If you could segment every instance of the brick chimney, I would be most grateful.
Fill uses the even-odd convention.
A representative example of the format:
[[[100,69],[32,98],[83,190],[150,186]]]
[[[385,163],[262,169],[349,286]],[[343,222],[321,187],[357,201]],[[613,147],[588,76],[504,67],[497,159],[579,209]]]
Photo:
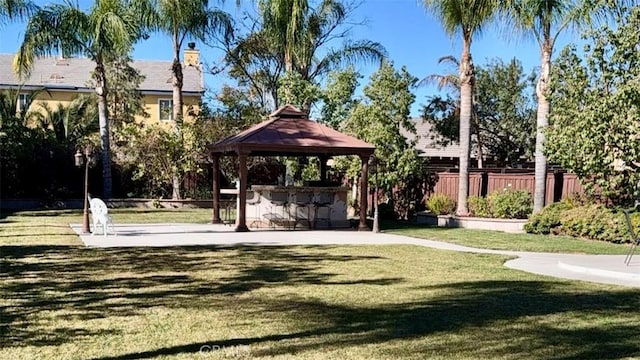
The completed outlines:
[[[200,64],[199,56],[199,52],[200,51],[195,48],[195,42],[190,42],[188,43],[188,47],[184,52],[184,64],[187,66],[193,66],[198,67]]]

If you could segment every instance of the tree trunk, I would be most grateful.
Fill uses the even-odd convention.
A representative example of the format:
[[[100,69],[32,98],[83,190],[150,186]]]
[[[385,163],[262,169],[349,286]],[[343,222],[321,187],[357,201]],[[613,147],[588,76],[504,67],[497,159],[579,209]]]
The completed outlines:
[[[178,172],[174,172],[172,175],[172,199],[175,200],[180,200],[181,198],[181,178]]]
[[[96,85],[95,89],[98,99],[98,108],[99,124],[101,144],[102,175],[103,181],[103,192],[102,197],[109,200],[112,196],[112,186],[110,146],[110,135],[108,115],[107,104],[107,82],[104,69],[105,68],[99,58],[96,63],[95,73]]]
[[[547,166],[547,159],[544,153],[544,144],[545,138],[544,131],[548,125],[548,117],[550,110],[549,102],[547,98],[547,94],[550,76],[551,60],[552,46],[550,40],[545,40],[542,45],[541,68],[540,76],[536,88],[536,92],[538,100],[537,117],[536,143],[535,148],[535,179],[534,202],[533,214],[537,213],[541,211],[545,204]]]
[[[460,66],[460,119],[459,142],[460,146],[459,169],[459,183],[457,209],[456,212],[459,216],[468,216],[467,199],[469,192],[469,168],[470,146],[470,130],[472,110],[472,99],[474,76],[473,64],[470,49],[471,42],[470,37],[463,39],[463,49]]]
[[[182,65],[180,61],[179,56],[176,56],[173,61],[172,68],[173,106],[173,118],[175,122],[178,133],[181,130],[183,122],[183,99],[182,94],[183,82],[183,78]]]
[[[481,137],[481,132],[478,115],[475,110],[475,100],[474,103],[474,108],[472,113],[473,119],[474,129],[477,139],[477,167],[482,170],[483,167],[483,141]]]
[[[182,64],[180,58],[180,49],[178,39],[174,38],[174,57],[172,65],[172,73],[173,109],[173,119],[175,123],[175,136],[178,136],[179,145],[183,147],[183,137],[182,133],[183,121],[183,95],[182,97],[183,79]],[[175,164],[172,176],[172,199],[177,200],[181,199],[181,172],[178,164]]]

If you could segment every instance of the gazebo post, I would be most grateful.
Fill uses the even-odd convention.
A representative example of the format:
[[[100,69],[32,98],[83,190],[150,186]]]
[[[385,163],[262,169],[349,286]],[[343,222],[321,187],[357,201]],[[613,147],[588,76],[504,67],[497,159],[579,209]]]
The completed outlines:
[[[220,216],[220,184],[219,167],[219,163],[220,155],[215,152],[212,156],[212,161],[213,183],[213,216],[212,223],[217,224],[222,223]]]
[[[327,173],[327,164],[328,156],[326,155],[319,155],[318,157],[319,159],[320,179],[322,182],[326,181]]]
[[[239,182],[238,197],[239,205],[237,211],[238,211],[235,232],[248,232],[249,230],[246,224],[246,217],[247,179],[247,160],[248,154],[240,152],[238,155],[239,161]]]
[[[360,205],[359,222],[358,231],[370,231],[367,225],[366,220],[366,216],[368,205],[367,199],[368,195],[368,170],[369,156],[361,155],[360,158],[362,166],[361,168],[360,201]]]

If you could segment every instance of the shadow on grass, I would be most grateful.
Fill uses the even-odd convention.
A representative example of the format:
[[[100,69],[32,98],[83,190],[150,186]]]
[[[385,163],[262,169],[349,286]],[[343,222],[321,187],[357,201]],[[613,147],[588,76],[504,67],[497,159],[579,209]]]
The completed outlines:
[[[58,316],[79,321],[111,317],[134,316],[152,307],[189,307],[198,308],[226,304],[225,296],[240,294],[263,287],[302,284],[342,284],[363,283],[384,285],[404,281],[400,278],[368,279],[342,283],[332,279],[333,274],[320,271],[323,262],[344,262],[383,259],[379,257],[352,255],[335,255],[324,252],[308,253],[278,247],[268,248],[247,247],[230,250],[208,247],[94,249],[69,246],[0,246],[0,288],[4,298],[0,306],[0,346],[57,345],[70,341],[81,334],[69,329],[62,331],[56,327],[31,329],[27,324],[43,312],[60,312]],[[215,273],[217,277],[213,280],[198,276],[198,272]]]
[[[0,250],[1,259],[0,286],[3,296],[0,308],[0,346],[12,347],[57,345],[74,341],[79,337],[96,337],[116,332],[112,330],[89,330],[83,327],[56,326],[56,320],[76,319],[82,321],[138,315],[153,307],[198,309],[228,306],[229,301],[244,311],[260,311],[255,316],[287,319],[292,330],[262,336],[212,339],[205,341],[98,358],[104,360],[145,359],[176,355],[198,355],[202,346],[250,346],[252,356],[270,357],[312,351],[384,344],[384,358],[399,358],[443,351],[454,349],[463,357],[476,357],[479,340],[493,345],[485,357],[538,357],[551,347],[555,359],[616,358],[640,355],[636,309],[640,296],[637,290],[609,291],[586,291],[567,282],[541,281],[464,281],[409,288],[429,295],[388,304],[382,300],[374,306],[332,303],[301,296],[280,299],[263,296],[231,296],[262,288],[303,285],[351,285],[358,284],[390,286],[407,282],[404,278],[378,277],[340,281],[326,264],[332,262],[386,261],[380,256],[330,254],[331,247],[285,247],[221,249],[212,247],[97,249],[68,246],[2,246]],[[624,320],[573,326],[555,323],[546,324],[542,319],[570,314],[580,317],[608,317]],[[443,333],[460,334],[440,343],[418,341],[409,348],[385,346],[397,340],[411,340]],[[43,313],[47,314],[49,326],[27,326]],[[476,341],[463,335],[468,333],[483,338]],[[203,272],[216,275],[212,278],[198,276]]]
[[[262,310],[295,319],[320,318],[324,326],[308,326],[309,330],[256,337],[220,339],[115,356],[101,357],[93,360],[149,359],[164,356],[192,354],[196,357],[202,347],[215,345],[221,348],[248,346],[255,357],[271,357],[281,355],[294,355],[304,352],[367,345],[378,345],[402,339],[414,339],[444,332],[454,333],[498,323],[541,316],[551,316],[579,311],[584,312],[634,311],[640,295],[637,291],[624,291],[617,293],[586,293],[578,296],[574,293],[558,291],[558,288],[567,284],[543,282],[480,281],[448,284],[440,289],[450,291],[453,295],[372,308],[329,304],[318,301],[295,299],[284,301],[264,301]],[[537,320],[531,320],[529,326],[517,332],[482,332],[482,339],[452,338],[441,344],[428,343],[418,347],[385,350],[385,358],[400,358],[428,353],[451,354],[451,348],[462,358],[477,356],[479,342],[497,344],[487,353],[487,357],[506,357],[520,354],[519,358],[536,358],[535,352],[543,354],[552,346],[555,359],[615,359],[640,354],[640,345],[636,341],[639,331],[633,322],[625,322],[579,328],[546,326]]]

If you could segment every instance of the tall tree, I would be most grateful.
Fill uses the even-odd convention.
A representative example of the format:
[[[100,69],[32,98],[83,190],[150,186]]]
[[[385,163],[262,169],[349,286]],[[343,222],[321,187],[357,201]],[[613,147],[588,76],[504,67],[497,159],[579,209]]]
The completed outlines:
[[[340,129],[358,102],[354,95],[359,84],[358,79],[363,77],[351,66],[344,70],[340,70],[329,73],[326,86],[322,94],[323,104],[318,122],[319,121],[335,129]]]
[[[440,96],[434,96],[430,98],[430,102],[427,106],[423,108],[425,115],[432,111],[439,111],[443,106],[446,108],[453,106],[448,113],[451,115],[456,115],[455,119],[459,123],[460,103],[460,81],[458,73],[447,73],[445,74],[433,74],[429,75],[422,80],[419,84],[435,84],[440,92],[446,89],[449,93],[445,99]],[[483,168],[484,151],[482,134],[479,130],[479,124],[475,104],[473,102],[471,119],[472,127],[472,135],[476,135],[477,167]],[[457,58],[453,56],[446,56],[438,59],[439,65],[443,63],[455,66],[456,72],[459,68],[460,64]],[[457,134],[454,142],[460,142]],[[435,122],[436,126],[443,124],[443,122]],[[459,124],[455,126],[459,133]],[[425,120],[432,120],[428,116]],[[441,126],[440,130],[445,130]]]
[[[182,95],[183,79],[181,53],[185,40],[197,40],[205,43],[211,37],[219,33],[225,34],[231,32],[232,25],[229,14],[217,8],[209,8],[209,0],[157,0],[155,4],[155,13],[151,24],[153,28],[171,38],[173,49],[172,75],[173,97],[173,118],[179,131],[183,118],[183,99]]]
[[[349,133],[376,146],[375,156],[378,161],[377,178],[379,187],[392,199],[394,187],[402,188],[414,174],[421,174],[421,160],[418,156],[415,146],[415,140],[411,141],[404,136],[404,130],[415,135],[416,131],[415,124],[410,118],[410,108],[415,99],[415,95],[410,91],[417,81],[404,67],[397,72],[391,63],[384,62],[378,71],[371,76],[370,82],[363,90],[365,97],[363,101],[355,105],[344,125],[344,130]],[[357,167],[350,166],[349,174],[353,176],[357,176]]]
[[[155,12],[151,26],[156,30],[170,37],[173,48],[173,57],[171,70],[172,74],[173,100],[173,119],[175,123],[175,134],[177,138],[173,148],[179,148],[183,143],[182,132],[184,115],[182,89],[183,85],[183,65],[181,59],[181,53],[185,40],[197,40],[204,42],[221,32],[224,39],[232,28],[230,16],[222,10],[209,8],[209,0],[157,0],[154,4]],[[172,174],[172,199],[181,199],[182,173],[177,165],[170,168],[177,172]]]
[[[475,75],[471,53],[471,44],[474,37],[492,20],[498,9],[499,1],[495,0],[424,0],[424,5],[434,16],[440,20],[444,29],[450,36],[461,35],[462,39],[462,53],[460,59],[459,75],[460,89],[460,143],[459,188],[456,214],[461,215],[468,215],[467,199],[469,188],[470,127],[471,129],[473,88],[475,80]]]
[[[638,160],[640,144],[637,140],[640,136],[640,87],[637,82],[640,77],[640,54],[637,47],[640,42],[640,8],[634,8],[629,15],[619,19],[614,26],[599,26],[587,34],[585,48],[579,52],[574,45],[564,49],[554,63],[553,75],[549,97],[553,110],[550,115],[550,123],[546,131],[547,140],[545,150],[550,159],[576,174],[589,191],[596,191],[618,205],[632,204],[634,200],[639,198],[640,164]]]
[[[476,138],[485,140],[481,144],[488,155],[492,156],[499,166],[511,166],[525,159],[530,161],[533,155],[535,139],[535,107],[532,82],[535,75],[528,76],[524,73],[521,62],[514,58],[507,63],[497,59],[492,60],[486,65],[478,67],[476,78],[474,115],[476,119],[477,134]]]
[[[259,8],[262,15],[263,25],[268,37],[274,40],[281,48],[281,53],[285,67],[285,71],[290,72],[294,72],[294,58],[298,55],[296,49],[304,40],[305,22],[310,8],[307,0],[259,0]],[[341,11],[340,4],[332,2],[324,2],[325,7],[335,4],[334,11]]]
[[[142,94],[139,90],[141,85],[145,78],[140,72],[140,70],[132,66],[132,60],[128,54],[114,59],[110,59],[105,65],[107,80],[110,85],[108,95],[108,111],[111,124],[114,132],[123,125],[134,122],[137,115],[148,119],[149,115],[145,110],[145,105]]]
[[[540,68],[540,73],[536,88],[536,93],[538,98],[535,167],[534,213],[541,211],[544,206],[546,187],[547,159],[544,150],[545,137],[544,131],[548,124],[548,119],[550,112],[550,106],[548,98],[549,85],[551,81],[551,69],[553,52],[558,36],[569,27],[580,27],[590,24],[595,19],[608,19],[611,14],[623,12],[626,5],[636,5],[638,1],[582,0],[549,0],[545,1],[535,0],[511,0],[503,4],[509,11],[510,18],[514,21],[516,26],[527,31],[534,36],[540,48],[541,61]]]
[[[281,102],[278,94],[279,80],[287,72],[297,72],[303,81],[316,85],[331,71],[353,63],[366,61],[379,63],[387,56],[384,48],[378,43],[366,40],[354,41],[345,41],[335,49],[328,44],[335,45],[337,40],[346,39],[349,31],[349,18],[353,10],[350,6],[335,0],[322,0],[314,7],[310,7],[307,0],[263,0],[259,2],[260,18],[255,20],[247,34],[236,39],[228,39],[225,45],[231,75],[237,79],[240,84],[248,86],[250,92],[259,98],[266,108],[277,108]],[[309,109],[312,104],[300,104],[302,108]]]
[[[145,23],[140,16],[145,14],[143,4],[139,4],[134,0],[102,0],[94,3],[86,13],[70,0],[60,4],[50,4],[39,10],[29,19],[22,43],[14,59],[14,71],[22,78],[29,76],[36,57],[56,55],[70,56],[75,55],[84,55],[95,63],[93,75],[98,102],[103,184],[103,198],[110,198],[112,193],[110,137],[107,103],[108,86],[104,63],[109,59],[128,53],[137,39],[141,36],[143,30],[140,25]]]

